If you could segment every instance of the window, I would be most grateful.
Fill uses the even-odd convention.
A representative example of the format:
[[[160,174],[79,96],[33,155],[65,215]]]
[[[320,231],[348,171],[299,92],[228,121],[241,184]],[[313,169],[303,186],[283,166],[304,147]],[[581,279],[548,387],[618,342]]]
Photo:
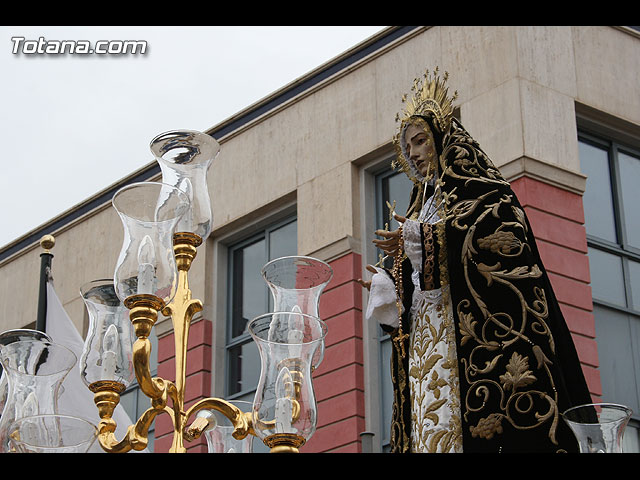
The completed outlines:
[[[226,340],[226,372],[225,399],[252,402],[259,379],[261,366],[258,349],[247,329],[249,322],[257,316],[271,311],[273,302],[268,287],[261,274],[262,267],[271,260],[281,257],[297,255],[297,222],[295,218],[289,218],[264,229],[250,237],[228,247],[228,273]],[[261,442],[254,438],[252,450],[256,453],[265,453],[270,450]]]
[[[640,202],[640,190],[636,187],[640,176],[640,152],[610,139],[580,131],[579,138],[579,153],[582,173],[587,175],[586,190],[583,197],[596,331],[603,395],[603,401],[624,404],[633,409],[634,415],[625,433],[624,452],[640,452],[640,244],[640,216],[637,212],[637,206]]]
[[[272,299],[266,283],[261,275],[261,269],[268,261],[284,256],[297,255],[297,223],[295,219],[288,219],[263,230],[259,233],[234,245],[229,248],[228,291],[228,305],[226,351],[227,378],[226,385],[226,398],[251,401],[258,382],[260,371],[260,360],[258,350],[247,329],[248,324],[254,317],[271,311]]]
[[[395,201],[395,210],[399,215],[404,215],[408,207],[409,199],[413,184],[404,173],[388,169],[376,175],[375,182],[376,216],[376,229],[382,229],[387,228],[391,230],[398,228],[398,222],[390,219],[390,213],[387,203],[393,206]],[[382,451],[388,451],[390,444],[390,431],[393,396],[393,389],[390,374],[390,362],[392,345],[389,335],[385,334],[379,326],[380,350],[381,408],[382,437],[381,442]],[[384,264],[389,269],[392,265],[392,259],[387,259]],[[378,257],[383,253],[379,250]]]

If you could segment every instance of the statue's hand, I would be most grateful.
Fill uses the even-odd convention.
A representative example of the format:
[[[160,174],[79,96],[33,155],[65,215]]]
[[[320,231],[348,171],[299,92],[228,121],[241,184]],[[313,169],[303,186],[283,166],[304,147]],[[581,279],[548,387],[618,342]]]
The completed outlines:
[[[402,228],[393,231],[381,230],[376,230],[375,234],[385,238],[383,239],[378,239],[372,240],[374,244],[388,255],[395,256],[401,253],[400,246],[400,241],[402,237]],[[393,216],[399,223],[403,224],[407,219],[394,213]]]
[[[368,289],[366,290],[370,290],[371,285],[371,281],[365,281],[362,279],[357,279],[357,282],[363,287]],[[374,274],[378,273],[376,269],[371,265],[367,265],[365,269],[373,274]]]

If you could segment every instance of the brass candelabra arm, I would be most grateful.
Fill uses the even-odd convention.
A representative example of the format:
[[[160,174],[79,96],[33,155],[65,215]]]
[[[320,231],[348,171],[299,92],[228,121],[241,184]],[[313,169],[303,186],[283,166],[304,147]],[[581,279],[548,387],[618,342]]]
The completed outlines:
[[[151,399],[153,404],[163,407],[167,405],[167,398],[175,399],[177,393],[175,385],[171,382],[158,377],[152,377],[150,372],[149,361],[150,343],[148,339],[138,339],[134,344],[134,349],[133,356],[135,375],[141,390],[145,395]]]
[[[169,395],[175,401],[175,385],[160,378],[152,378],[150,368],[151,342],[148,338],[158,317],[158,313],[164,306],[164,302],[158,297],[151,295],[133,295],[125,300],[125,306],[130,309],[129,316],[137,338],[133,346],[133,362],[136,379],[143,393],[157,405],[165,406]]]
[[[136,422],[136,423],[128,428],[126,440],[131,444],[133,449],[139,451],[147,447],[148,443],[148,431],[154,421],[156,416],[163,412],[167,413],[173,418],[173,412],[168,407],[160,408],[151,407],[144,412]]]
[[[148,444],[148,431],[156,416],[164,411],[173,417],[173,413],[167,407],[155,406],[144,412],[134,425],[130,425],[125,436],[122,440],[118,440],[115,435],[117,424],[113,418],[113,414],[120,400],[120,394],[125,388],[123,384],[113,381],[99,381],[88,386],[94,394],[94,402],[98,408],[98,412],[101,419],[98,426],[98,440],[103,450],[109,453],[126,453],[133,449],[139,451],[144,450]]]
[[[255,435],[252,424],[251,416],[251,412],[242,412],[239,408],[227,401],[216,398],[206,398],[197,402],[186,411],[185,419],[189,419],[194,414],[201,410],[206,409],[215,410],[221,413],[233,424],[234,428],[232,435],[237,441],[243,439],[248,435]],[[209,420],[202,418],[196,418],[189,428],[185,430],[185,439],[191,441],[199,438],[209,425]]]
[[[165,411],[171,416],[174,427],[174,437],[170,452],[185,452],[186,450],[182,442],[184,423],[184,415],[182,411],[184,403],[184,396],[186,349],[186,336],[178,335],[180,343],[185,345],[176,351],[177,363],[176,381],[172,382],[158,377],[152,377],[150,367],[151,343],[148,337],[158,317],[158,311],[166,311],[171,314],[172,318],[179,317],[183,318],[187,323],[180,331],[188,330],[188,324],[191,317],[185,315],[185,311],[190,313],[198,308],[198,301],[192,301],[189,293],[179,292],[178,301],[167,305],[160,299],[152,295],[135,295],[126,299],[125,304],[130,310],[129,315],[137,338],[133,346],[133,362],[136,379],[141,390],[151,401],[152,408],[145,412],[129,435],[130,441],[134,444],[147,443],[146,437],[149,426],[146,421],[151,422],[159,412]],[[167,406],[169,397],[173,403],[171,409]]]

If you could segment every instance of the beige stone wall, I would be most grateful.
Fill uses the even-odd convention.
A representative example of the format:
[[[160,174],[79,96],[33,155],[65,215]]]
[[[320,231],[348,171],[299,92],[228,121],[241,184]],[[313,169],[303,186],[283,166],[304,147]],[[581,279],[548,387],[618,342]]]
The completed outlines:
[[[637,91],[638,65],[629,59],[637,58],[639,36],[610,27],[489,27],[427,27],[366,61],[345,76],[339,75],[281,109],[276,114],[255,122],[228,140],[224,139],[219,163],[212,170],[211,190],[217,227],[225,225],[290,192],[297,192],[299,222],[299,252],[309,254],[344,238],[359,237],[359,213],[357,183],[348,179],[349,165],[389,142],[395,127],[394,119],[413,78],[436,65],[450,73],[450,91],[458,90],[462,117],[466,127],[508,176],[515,177],[525,170],[579,192],[584,188],[577,151],[575,101],[600,108],[639,124],[638,94],[628,103],[609,80],[616,71],[627,91]],[[342,199],[353,199],[353,208],[349,209]]]
[[[576,100],[635,124],[640,124],[640,96],[638,92],[640,88],[640,61],[639,63],[640,33],[604,27],[587,26],[572,28],[575,57],[576,79]]]
[[[469,26],[461,27],[426,27],[375,53],[226,138],[221,138],[222,150],[209,175],[214,217],[213,237],[285,198],[297,200],[299,253],[330,257],[348,249],[360,249],[362,209],[359,200],[358,164],[371,153],[388,146],[395,127],[395,115],[414,77],[437,65],[450,73],[451,90],[459,90],[462,122],[509,178],[530,170],[547,181],[565,184],[578,193],[584,186],[577,154],[575,107],[577,101],[640,126],[639,63],[640,35],[611,27],[495,27]],[[84,313],[77,289],[86,281],[112,274],[121,243],[122,228],[113,208],[109,205],[58,233],[53,262],[56,290],[76,325],[81,329]],[[40,247],[36,246],[0,263],[0,330],[21,327],[36,320]],[[211,273],[204,270],[206,262],[215,268],[214,262],[197,259],[191,278],[195,296],[206,299],[213,294],[203,287]]]

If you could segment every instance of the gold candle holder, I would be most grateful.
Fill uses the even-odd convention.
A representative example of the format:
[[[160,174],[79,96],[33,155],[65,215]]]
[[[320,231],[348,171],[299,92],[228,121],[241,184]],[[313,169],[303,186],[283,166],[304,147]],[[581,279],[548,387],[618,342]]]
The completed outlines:
[[[243,412],[231,403],[217,398],[204,398],[185,411],[184,399],[185,395],[187,348],[189,328],[194,315],[203,310],[202,301],[193,298],[188,281],[188,272],[202,240],[196,234],[178,233],[174,235],[174,251],[178,268],[178,287],[174,298],[168,305],[153,295],[132,295],[123,302],[129,310],[129,315],[137,338],[133,345],[133,359],[135,375],[141,390],[151,401],[151,405],[134,424],[128,427],[125,438],[118,440],[115,435],[116,425],[113,415],[125,386],[117,381],[103,380],[88,385],[93,394],[101,420],[98,426],[98,440],[104,451],[112,453],[125,453],[131,450],[144,450],[148,445],[148,432],[157,414],[166,413],[171,417],[173,428],[173,438],[169,453],[186,453],[185,441],[192,441],[200,437],[209,424],[205,418],[195,418],[192,424],[188,425],[189,419],[202,409],[212,409],[220,412],[230,420],[234,427],[233,437],[240,440],[251,434],[256,435],[253,428],[251,412]],[[158,311],[171,318],[175,337],[176,378],[175,382],[151,376],[150,365],[151,344],[148,338],[157,319]],[[291,434],[275,434],[263,441],[273,452],[296,452],[306,442],[302,436]],[[299,414],[299,407],[293,409],[293,422]],[[296,386],[291,394],[295,397]],[[298,405],[294,398],[293,404]]]
[[[275,424],[269,416],[272,412],[243,412],[230,402],[215,398],[201,399],[185,411],[185,401],[187,348],[190,325],[195,315],[203,310],[202,301],[192,298],[188,280],[188,273],[200,246],[211,232],[212,218],[206,176],[209,166],[220,150],[218,142],[210,135],[195,131],[177,130],[160,134],[151,141],[150,148],[162,170],[162,182],[144,182],[127,185],[115,193],[112,203],[123,223],[125,234],[113,281],[118,307],[126,306],[135,335],[135,342],[122,323],[108,325],[111,335],[103,334],[105,322],[96,327],[97,334],[84,345],[93,354],[86,366],[83,378],[92,392],[101,418],[98,440],[106,452],[123,452],[146,449],[148,442],[148,431],[156,416],[162,413],[169,415],[173,426],[171,453],[186,453],[185,443],[198,438],[208,426],[208,418],[197,416],[198,411],[212,408],[227,417],[234,426],[233,436],[239,440],[249,435],[258,436],[251,419],[274,435],[266,443],[274,451],[296,451],[306,441],[304,435],[282,434],[272,429]],[[172,320],[175,345],[175,382],[151,376],[150,365],[151,344],[149,337],[160,313]],[[128,430],[123,440],[118,440],[115,435],[116,425],[113,414],[127,385],[132,381],[134,373],[141,391],[151,400],[151,405]],[[300,387],[305,375],[311,376],[292,360],[292,364],[282,368],[293,374],[289,389],[279,394],[287,405],[286,413],[279,412],[280,424],[292,424],[301,418],[302,405],[308,408],[309,388]],[[330,275],[318,289],[307,288],[315,303]],[[132,349],[133,367],[124,361]],[[317,349],[316,364],[321,360],[322,349]],[[127,312],[122,309],[125,324]],[[313,431],[305,424],[306,432]],[[263,429],[259,435],[264,440]],[[299,433],[294,426],[291,431]]]

